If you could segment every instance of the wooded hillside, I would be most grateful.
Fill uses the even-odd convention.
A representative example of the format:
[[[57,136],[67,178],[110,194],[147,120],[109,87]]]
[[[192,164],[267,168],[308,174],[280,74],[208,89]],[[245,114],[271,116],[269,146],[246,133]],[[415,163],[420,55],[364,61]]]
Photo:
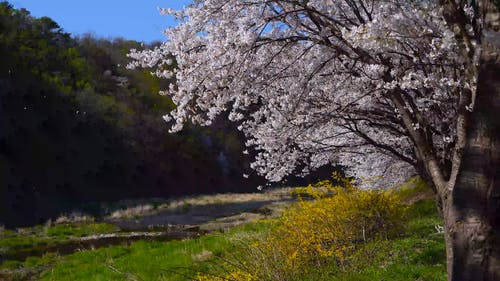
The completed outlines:
[[[4,1],[0,7],[0,222],[9,226],[39,223],[54,215],[77,208],[83,208],[88,212],[97,212],[96,204],[90,202],[137,197],[170,196],[183,194],[221,192],[230,190],[247,191],[255,188],[258,178],[243,179],[242,175],[249,170],[248,159],[242,154],[243,142],[236,129],[222,121],[210,130],[192,126],[178,134],[169,134],[162,115],[174,106],[169,98],[158,95],[158,91],[172,81],[162,81],[151,76],[148,71],[124,69],[128,60],[126,55],[131,48],[142,49],[150,46],[124,39],[97,39],[90,35],[73,38],[48,17],[35,18],[25,9],[17,10]]]

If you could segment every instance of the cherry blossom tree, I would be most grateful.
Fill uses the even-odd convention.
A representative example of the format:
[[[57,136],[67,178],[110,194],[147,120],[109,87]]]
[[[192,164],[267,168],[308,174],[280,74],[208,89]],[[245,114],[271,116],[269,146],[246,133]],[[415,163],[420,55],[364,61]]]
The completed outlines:
[[[186,121],[208,126],[222,112],[230,111],[229,119],[235,121],[248,138],[247,145],[253,147],[258,153],[252,167],[270,181],[278,181],[290,173],[304,173],[326,164],[342,164],[358,179],[382,176],[371,185],[387,186],[417,173],[432,183],[444,216],[449,280],[500,280],[498,163],[499,159],[498,115],[500,109],[499,44],[500,13],[495,1],[398,0],[196,0],[182,10],[161,9],[162,13],[174,16],[180,25],[166,30],[168,40],[154,50],[133,51],[129,54],[134,60],[128,67],[147,67],[155,69],[154,74],[160,77],[175,77],[177,83],[161,93],[171,96],[177,108],[164,117],[166,121],[174,121],[170,131],[180,131]]]

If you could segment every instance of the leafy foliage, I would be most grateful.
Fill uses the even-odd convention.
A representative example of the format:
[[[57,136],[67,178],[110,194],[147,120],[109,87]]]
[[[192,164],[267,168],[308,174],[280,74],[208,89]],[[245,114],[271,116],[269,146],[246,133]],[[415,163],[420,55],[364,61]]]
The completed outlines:
[[[0,222],[9,226],[35,224],[75,208],[87,208],[84,204],[90,201],[115,200],[132,197],[149,197],[211,192],[236,189],[245,190],[255,185],[255,178],[243,182],[241,175],[249,162],[241,154],[243,144],[240,137],[222,122],[218,130],[204,130],[191,126],[182,134],[170,135],[162,125],[162,113],[175,108],[170,98],[157,95],[157,91],[171,83],[154,77],[147,71],[133,71],[125,69],[128,60],[125,55],[132,48],[142,48],[140,43],[124,39],[104,40],[86,36],[72,38],[48,17],[33,18],[26,9],[15,10],[8,2],[0,2],[0,111]],[[99,209],[82,209],[99,216]],[[223,154],[224,164],[217,158]]]

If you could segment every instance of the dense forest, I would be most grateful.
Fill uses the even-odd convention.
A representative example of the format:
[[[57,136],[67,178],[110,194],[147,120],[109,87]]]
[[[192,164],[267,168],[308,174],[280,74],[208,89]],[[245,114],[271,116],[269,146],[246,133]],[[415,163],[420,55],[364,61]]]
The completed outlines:
[[[124,67],[128,61],[127,54],[132,47],[139,50],[153,46],[124,39],[99,39],[89,35],[74,38],[48,17],[35,18],[25,9],[15,9],[5,1],[0,6],[0,223],[11,226],[39,223],[61,213],[80,208],[89,212],[94,211],[96,202],[142,197],[174,196],[198,193],[253,190],[262,180],[252,174],[247,180],[241,176],[249,171],[250,156],[242,154],[244,140],[234,126],[222,120],[209,129],[192,126],[177,134],[169,134],[161,116],[173,108],[173,104],[168,97],[157,95],[158,91],[174,81],[161,81],[144,70],[128,70]]]

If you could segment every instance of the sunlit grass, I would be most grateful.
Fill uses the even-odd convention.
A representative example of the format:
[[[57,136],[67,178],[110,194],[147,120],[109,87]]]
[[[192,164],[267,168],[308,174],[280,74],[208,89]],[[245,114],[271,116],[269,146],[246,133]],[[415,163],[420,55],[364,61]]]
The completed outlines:
[[[91,251],[84,251],[61,257],[54,254],[29,259],[24,262],[4,262],[2,269],[12,269],[21,268],[26,270],[18,277],[35,276],[42,280],[192,280],[196,278],[203,280],[229,280],[240,281],[257,274],[244,265],[249,260],[248,252],[252,249],[279,225],[278,220],[266,220],[234,228],[228,232],[211,234],[188,240],[163,242],[143,241],[136,242],[128,246],[112,246]],[[338,280],[446,280],[445,259],[445,250],[443,236],[435,226],[443,223],[437,212],[434,199],[428,196],[429,188],[418,184],[398,190],[395,194],[410,204],[406,209],[407,219],[405,226],[398,235],[384,236],[374,236],[371,240],[357,242],[351,250],[346,252],[345,260],[340,267],[338,257],[327,258],[287,280]],[[55,227],[44,230],[44,236],[53,238],[85,235],[90,232],[113,231],[107,226],[95,225],[87,228]],[[270,278],[261,280],[279,280]],[[28,237],[24,244],[29,244]],[[257,249],[262,252],[267,249]]]
[[[365,241],[359,239],[353,245],[348,239],[339,243],[332,255],[320,255],[324,248],[313,247],[312,251],[305,251],[315,243],[307,242],[317,234],[323,223],[328,223],[328,214],[318,214],[312,209],[304,208],[296,210],[297,217],[291,222],[284,221],[285,228],[291,231],[286,235],[273,235],[265,240],[263,246],[268,245],[271,238],[271,247],[261,247],[257,250],[243,246],[247,254],[222,263],[219,270],[215,269],[208,274],[201,274],[199,280],[208,281],[237,280],[280,280],[292,281],[307,280],[446,280],[445,251],[443,236],[438,226],[442,224],[429,188],[420,184],[413,184],[395,192],[402,202],[411,202],[406,210],[407,218],[404,229],[397,235],[375,235]],[[350,212],[349,204],[342,202],[343,192],[333,192],[339,199],[335,201],[319,199],[318,203],[312,202],[306,204],[314,206],[320,203],[322,210],[328,209],[332,212]],[[389,196],[375,201],[362,213],[369,214],[372,210],[379,214],[382,206],[373,203],[377,202],[390,206],[396,203]],[[349,231],[335,233],[335,229],[343,229],[338,225],[321,237],[327,237],[330,232],[330,239],[347,239]],[[352,227],[359,229],[358,220],[353,217],[344,221],[346,230]],[[290,238],[302,232],[309,234],[299,238],[296,243]],[[336,245],[324,240],[317,245],[322,247]],[[369,193],[360,192],[360,198],[369,198]],[[307,227],[302,226],[295,221],[305,220]],[[289,251],[282,252],[281,247],[291,247]],[[320,196],[310,196],[321,198],[325,190],[320,190]],[[350,197],[349,202],[355,202],[355,197]],[[386,216],[384,220],[391,220],[391,216]],[[397,213],[403,211],[396,208]],[[300,259],[296,258],[300,255],[304,256]],[[332,219],[336,220],[335,213]],[[339,210],[333,205],[338,205]]]
[[[260,222],[236,228],[226,233],[218,233],[206,235],[199,238],[180,241],[158,242],[139,241],[129,246],[113,246],[90,251],[80,252],[61,258],[60,263],[53,268],[43,273],[41,279],[46,280],[125,280],[129,278],[139,280],[190,280],[188,276],[195,276],[196,272],[204,272],[213,266],[213,259],[237,252],[233,239],[250,239],[266,231],[269,226],[269,222]]]
[[[75,225],[67,224],[63,224],[52,226],[39,226],[28,228],[19,229],[18,231],[5,231],[0,238],[0,249],[3,249],[3,252],[10,252],[25,249],[33,248],[40,244],[59,243],[67,239],[98,234],[111,233],[115,232],[119,230],[116,226],[104,223],[93,223],[89,224]]]

